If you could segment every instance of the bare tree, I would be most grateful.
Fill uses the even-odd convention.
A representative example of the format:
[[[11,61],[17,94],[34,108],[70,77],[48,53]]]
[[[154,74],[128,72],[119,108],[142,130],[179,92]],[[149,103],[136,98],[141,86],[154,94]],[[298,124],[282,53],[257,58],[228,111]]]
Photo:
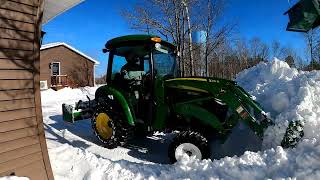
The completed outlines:
[[[249,60],[250,53],[249,55],[250,51],[247,43],[244,39],[238,39],[235,44],[235,48],[234,50],[237,57],[240,62],[241,68],[241,69],[245,69],[249,67],[248,58]]]
[[[182,71],[181,75],[196,75],[195,70],[199,67],[194,67],[195,65],[200,66],[204,64],[207,66],[209,59],[209,54],[213,53],[213,49],[218,47],[230,31],[230,26],[223,26],[218,28],[218,27],[214,25],[219,23],[219,18],[223,12],[222,5],[224,0],[148,0],[144,0],[141,4],[137,4],[132,10],[124,10],[122,14],[128,21],[133,29],[139,30],[143,32],[147,32],[159,34],[168,40],[173,41],[177,48],[176,50],[180,52],[179,57],[179,66]],[[201,61],[201,59],[195,59],[195,51],[199,51],[192,38],[192,32],[199,31],[205,31],[207,35],[206,38],[205,63],[195,61]]]
[[[107,74],[103,75],[99,77],[98,76],[95,80],[96,84],[99,84],[97,85],[102,84],[106,84],[106,75]]]
[[[92,64],[87,61],[82,61],[84,62],[79,62],[76,64],[74,64],[67,69],[68,75],[68,83],[73,87],[79,87],[92,86],[94,85],[93,72],[93,64]]]
[[[298,69],[303,69],[305,66],[303,59],[301,57],[294,48],[290,47],[284,47],[284,56],[288,63],[290,65],[297,68]],[[289,61],[291,57],[293,61],[293,64],[292,62],[288,62],[288,58],[289,56]]]
[[[249,43],[250,45],[250,53],[253,60],[258,60],[258,59],[263,61],[268,59],[269,57],[269,48],[267,44],[261,41],[261,39],[257,37],[255,37],[251,39]]]
[[[309,69],[314,69],[314,66],[318,64],[319,64],[320,56],[320,33],[319,29],[313,29],[304,34],[304,37],[307,44],[307,48],[308,56],[310,60],[310,65]]]
[[[281,46],[280,42],[278,40],[274,40],[272,43],[271,48],[271,53],[273,57],[278,57],[276,58],[283,59],[287,57],[285,57],[286,51],[285,53],[286,49],[285,48]]]
[[[214,53],[218,48],[225,47],[223,45],[233,33],[233,29],[235,28],[236,24],[230,23],[223,24],[220,28],[215,28],[220,21],[224,11],[225,11],[225,1],[223,0],[207,0],[204,4],[202,8],[204,13],[200,13],[200,29],[205,30],[205,46],[204,55],[205,73],[207,77],[208,75],[208,68],[209,58],[213,52]]]

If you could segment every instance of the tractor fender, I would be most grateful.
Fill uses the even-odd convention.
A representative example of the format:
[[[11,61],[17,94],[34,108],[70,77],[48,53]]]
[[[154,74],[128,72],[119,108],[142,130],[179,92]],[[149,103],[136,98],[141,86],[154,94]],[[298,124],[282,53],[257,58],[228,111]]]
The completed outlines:
[[[133,127],[135,124],[135,119],[130,108],[130,106],[123,94],[124,93],[122,93],[113,87],[106,85],[105,86],[99,87],[96,91],[95,95],[95,99],[98,100],[99,97],[104,96],[108,96],[112,98],[118,102],[121,106],[122,107],[128,122],[128,124],[132,125]]]

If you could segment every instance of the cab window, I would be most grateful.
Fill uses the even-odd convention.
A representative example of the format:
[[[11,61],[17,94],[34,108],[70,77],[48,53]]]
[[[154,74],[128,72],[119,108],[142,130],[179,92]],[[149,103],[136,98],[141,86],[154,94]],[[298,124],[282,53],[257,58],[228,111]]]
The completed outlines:
[[[154,65],[155,71],[156,76],[164,77],[165,76],[175,76],[176,72],[176,60],[174,52],[168,48],[158,43],[157,43],[153,52]]]

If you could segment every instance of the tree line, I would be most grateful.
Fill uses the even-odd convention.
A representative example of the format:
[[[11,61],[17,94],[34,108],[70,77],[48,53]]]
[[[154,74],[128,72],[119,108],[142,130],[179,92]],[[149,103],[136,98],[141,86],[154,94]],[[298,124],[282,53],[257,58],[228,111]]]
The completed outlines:
[[[159,35],[164,39],[171,42],[176,45],[176,51],[179,52],[177,58],[181,76],[206,76],[233,79],[238,72],[253,66],[262,61],[267,61],[275,57],[282,59],[287,61],[289,65],[301,69],[308,70],[320,68],[319,62],[320,58],[320,38],[318,31],[314,31],[310,32],[304,36],[308,47],[307,54],[310,54],[311,63],[306,65],[295,49],[291,47],[282,45],[279,41],[275,40],[270,44],[266,43],[258,37],[247,39],[241,37],[236,33],[237,29],[237,23],[226,21],[223,17],[226,11],[226,0],[141,0],[134,5],[131,9],[125,9],[120,13],[127,21],[132,28],[147,34],[152,34]],[[200,40],[195,41],[194,34],[200,34]]]

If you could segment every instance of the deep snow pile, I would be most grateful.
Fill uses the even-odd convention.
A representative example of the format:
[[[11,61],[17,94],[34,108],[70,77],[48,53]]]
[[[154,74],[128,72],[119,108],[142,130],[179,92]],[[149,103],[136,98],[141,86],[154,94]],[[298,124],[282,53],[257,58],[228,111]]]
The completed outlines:
[[[265,111],[269,112],[276,125],[275,127],[269,128],[265,135],[264,141],[264,145],[266,148],[273,147],[280,144],[286,129],[289,121],[302,121],[304,124],[304,131],[305,135],[304,138],[312,140],[314,138],[318,143],[320,140],[320,73],[315,71],[311,72],[306,72],[300,71],[299,73],[296,69],[290,68],[288,64],[275,58],[271,63],[261,63],[254,67],[238,74],[237,78],[237,82],[252,95],[254,96],[259,103],[263,106]]]
[[[52,116],[61,114],[61,102],[73,102],[79,99],[85,99],[86,90],[92,96],[95,88],[88,88],[80,90],[74,90],[68,89],[56,92],[49,90],[42,93],[43,111],[50,158],[55,178],[60,179],[184,179],[188,178],[193,179],[254,179],[277,178],[320,179],[320,124],[320,89],[320,72],[299,72],[283,62],[276,59],[271,63],[262,63],[239,74],[236,80],[259,102],[275,121],[276,126],[266,132],[264,144],[265,150],[261,152],[247,152],[239,157],[228,157],[218,160],[207,160],[199,161],[192,158],[184,157],[174,165],[164,165],[143,161],[139,161],[129,155],[127,150],[120,148],[113,150],[104,149],[87,139],[79,136],[76,131],[71,131],[67,125],[61,125],[53,124]],[[305,138],[295,149],[284,149],[278,146],[289,121],[303,120],[305,129]],[[82,131],[91,131],[86,128]]]

